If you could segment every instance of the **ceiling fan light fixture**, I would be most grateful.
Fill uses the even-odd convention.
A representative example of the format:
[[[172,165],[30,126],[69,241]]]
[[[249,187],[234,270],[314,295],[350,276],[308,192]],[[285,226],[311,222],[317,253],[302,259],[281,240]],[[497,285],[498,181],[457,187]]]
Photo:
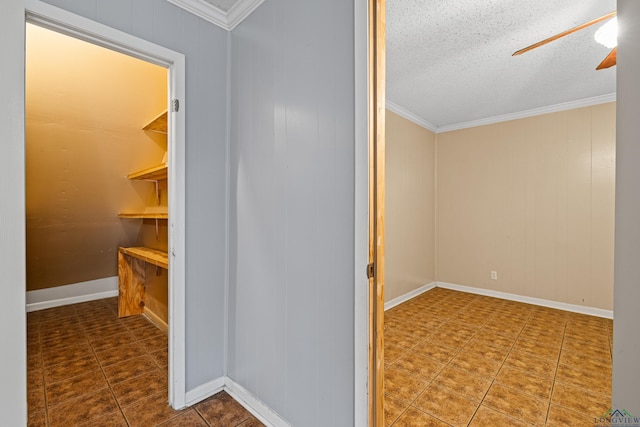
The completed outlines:
[[[609,48],[613,48],[617,46],[617,39],[618,29],[616,16],[612,18],[612,19],[597,30],[594,36],[595,40],[599,43]]]

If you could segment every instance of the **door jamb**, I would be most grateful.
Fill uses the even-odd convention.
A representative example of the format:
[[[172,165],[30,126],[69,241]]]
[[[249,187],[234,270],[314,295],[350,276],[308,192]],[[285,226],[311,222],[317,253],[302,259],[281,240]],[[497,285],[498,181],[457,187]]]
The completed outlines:
[[[385,95],[386,55],[385,45],[386,35],[386,0],[369,0],[369,38],[368,87],[369,99],[368,103],[369,145],[369,265],[368,269],[369,285],[369,382],[369,427],[384,427],[384,260],[385,236],[384,232],[385,216]]]

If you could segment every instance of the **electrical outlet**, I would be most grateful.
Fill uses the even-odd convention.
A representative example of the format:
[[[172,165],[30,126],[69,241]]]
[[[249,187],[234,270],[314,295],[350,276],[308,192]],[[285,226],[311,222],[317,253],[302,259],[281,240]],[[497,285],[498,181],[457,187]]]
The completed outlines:
[[[491,271],[491,279],[493,280],[497,280],[497,271]]]

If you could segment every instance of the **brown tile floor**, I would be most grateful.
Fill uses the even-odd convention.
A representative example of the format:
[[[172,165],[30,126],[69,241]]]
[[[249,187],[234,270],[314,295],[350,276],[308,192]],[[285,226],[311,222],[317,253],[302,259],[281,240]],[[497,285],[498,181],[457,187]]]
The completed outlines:
[[[224,391],[190,408],[177,412],[167,405],[167,336],[142,316],[134,316],[121,319],[117,318],[117,298],[111,298],[29,313],[27,318],[28,400],[29,427],[107,426],[112,427],[181,427],[234,426],[251,427],[263,425]]]
[[[604,414],[611,406],[611,378],[612,320],[438,288],[435,288],[385,313],[385,420],[387,426],[570,426],[594,426],[593,418]]]

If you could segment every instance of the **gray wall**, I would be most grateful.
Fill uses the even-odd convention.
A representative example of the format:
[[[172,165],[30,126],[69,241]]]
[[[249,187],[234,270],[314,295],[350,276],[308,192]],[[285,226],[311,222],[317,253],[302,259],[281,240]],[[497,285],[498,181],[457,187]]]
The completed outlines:
[[[2,296],[0,304],[0,337],[2,337],[2,349],[0,353],[0,402],[1,424],[9,426],[25,426],[27,421],[26,388],[25,271],[25,207],[24,178],[25,174],[24,125],[24,10],[22,2],[2,2],[0,9],[0,55],[2,62],[0,69],[0,91],[3,95],[3,101],[0,105],[0,202],[0,291]]]
[[[617,70],[617,130],[616,185],[616,212],[614,300],[613,408],[625,409],[635,416],[640,416],[640,223],[640,139],[640,122],[637,118],[640,114],[640,3],[636,0],[618,0],[618,18],[619,26]]]
[[[51,4],[109,26],[184,54],[186,58],[186,98],[184,105],[186,116],[186,285],[186,391],[223,375],[224,348],[224,316],[226,249],[226,201],[227,93],[227,32],[163,0],[46,0]]]
[[[296,426],[352,426],[354,417],[354,140],[354,4],[343,0],[268,0],[232,32],[231,121],[230,289],[229,320],[228,376]]]

